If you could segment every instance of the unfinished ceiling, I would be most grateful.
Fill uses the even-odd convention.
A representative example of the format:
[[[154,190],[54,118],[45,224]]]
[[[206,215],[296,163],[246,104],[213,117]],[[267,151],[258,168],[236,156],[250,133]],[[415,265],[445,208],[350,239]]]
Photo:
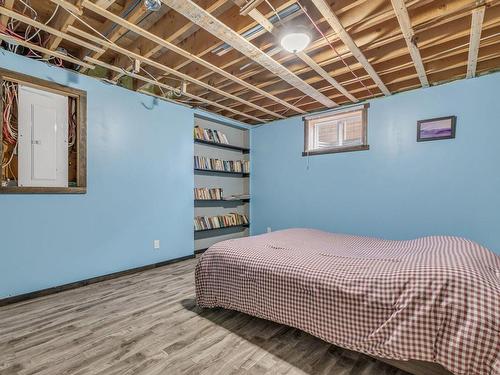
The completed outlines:
[[[443,1],[419,0],[182,0],[162,0],[162,7],[156,12],[147,11],[142,0],[0,0],[0,38],[5,48],[112,81],[132,89],[162,96],[251,124],[256,124],[416,88],[439,84],[450,80],[474,77],[500,68],[500,0],[482,1],[460,0]],[[296,25],[306,25],[314,38],[305,51],[294,54],[281,49],[278,37],[282,30]],[[20,47],[6,44],[16,42]]]

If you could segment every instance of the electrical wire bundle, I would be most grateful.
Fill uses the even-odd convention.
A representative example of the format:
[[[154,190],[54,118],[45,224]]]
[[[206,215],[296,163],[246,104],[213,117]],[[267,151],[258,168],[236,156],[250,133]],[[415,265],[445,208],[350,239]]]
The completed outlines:
[[[2,100],[3,104],[2,123],[3,142],[6,146],[10,146],[12,149],[10,156],[7,156],[5,162],[4,160],[7,153],[6,151],[2,156],[2,169],[7,169],[14,176],[11,169],[11,164],[18,146],[18,136],[17,115],[18,93],[18,88],[17,84],[7,81],[2,82],[3,95]]]
[[[23,36],[16,32],[20,22],[11,18],[6,26],[0,25],[0,32],[4,34],[18,38],[27,42],[31,42],[41,46],[44,45],[40,33],[40,29],[27,25]],[[27,15],[29,11],[29,15],[33,20],[37,20],[38,14],[31,4],[30,0],[18,0],[24,7],[21,13]],[[30,49],[26,55],[27,57],[31,57],[38,60],[48,62],[54,59],[56,66],[63,66],[61,59],[54,57],[50,57],[46,59],[37,52]],[[12,43],[7,43],[7,49],[11,52],[18,53],[19,45]],[[49,24],[54,18],[59,8],[58,4],[53,13],[45,23],[45,25]]]
[[[77,137],[77,131],[76,133],[77,125],[77,114],[76,107],[77,103],[76,99],[72,98],[69,98],[70,114],[69,118],[68,137],[68,148],[70,149],[75,145]]]

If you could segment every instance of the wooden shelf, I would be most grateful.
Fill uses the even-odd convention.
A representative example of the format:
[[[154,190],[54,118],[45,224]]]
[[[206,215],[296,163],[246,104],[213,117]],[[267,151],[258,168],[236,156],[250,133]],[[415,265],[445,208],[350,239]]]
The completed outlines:
[[[247,228],[251,225],[249,224],[239,224],[241,225],[236,225],[228,226],[217,228],[206,229],[198,230],[194,230],[194,233],[207,232],[212,231],[216,231],[224,229],[233,228]]]
[[[202,202],[211,202],[209,203],[218,202],[249,202],[250,200],[250,198],[246,198],[244,199],[195,199],[194,201],[195,203]]]
[[[195,168],[194,171],[196,172],[200,172],[216,174],[223,174],[239,176],[244,177],[249,177],[250,175],[249,173],[239,172],[222,171],[209,169],[203,169]]]
[[[221,148],[239,151],[243,153],[244,154],[248,154],[251,150],[248,148],[241,147],[227,144],[209,141],[197,139],[195,137],[194,141],[195,143],[207,145]]]

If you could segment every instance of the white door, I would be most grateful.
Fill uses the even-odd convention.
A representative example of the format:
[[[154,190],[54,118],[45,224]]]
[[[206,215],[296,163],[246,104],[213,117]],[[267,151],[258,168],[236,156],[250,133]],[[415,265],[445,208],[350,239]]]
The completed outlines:
[[[19,135],[18,174],[19,186],[34,187],[68,187],[68,97],[26,86],[19,85],[19,104],[18,113]]]

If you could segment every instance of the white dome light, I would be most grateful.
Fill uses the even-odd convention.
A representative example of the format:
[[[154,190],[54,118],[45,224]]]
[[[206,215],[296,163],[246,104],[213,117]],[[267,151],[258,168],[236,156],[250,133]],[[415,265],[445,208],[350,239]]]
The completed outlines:
[[[310,36],[305,32],[300,31],[296,32],[290,32],[285,34],[281,39],[281,45],[287,52],[295,53],[303,51],[309,44],[311,40]]]

